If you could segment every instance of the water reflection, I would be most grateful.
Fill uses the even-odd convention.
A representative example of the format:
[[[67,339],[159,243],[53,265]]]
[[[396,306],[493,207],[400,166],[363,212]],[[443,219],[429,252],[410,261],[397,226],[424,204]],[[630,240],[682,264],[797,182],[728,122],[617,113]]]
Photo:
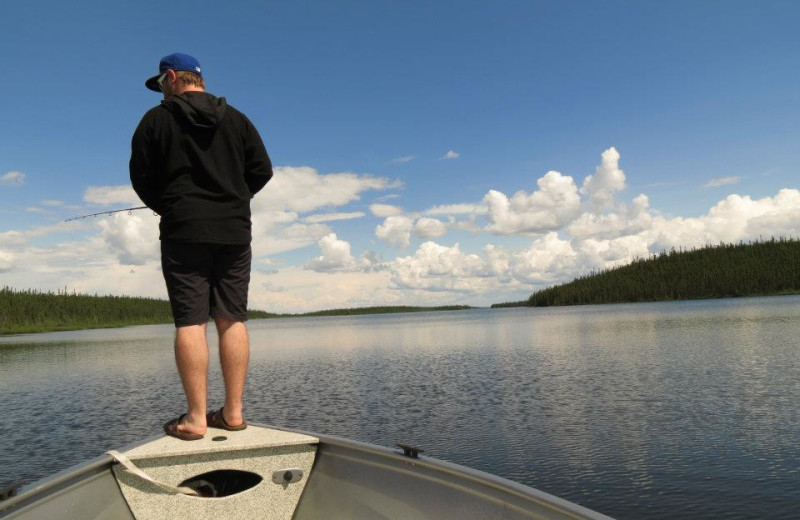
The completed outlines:
[[[475,467],[528,484],[619,518],[783,518],[800,516],[798,425],[800,308],[799,297],[542,309],[477,310],[468,312],[252,321],[252,360],[246,413],[251,419],[390,445],[400,440],[422,446],[430,455]],[[184,409],[183,397],[171,354],[172,327],[158,326],[0,339],[0,382],[6,419],[0,447],[0,482],[16,477],[35,478],[159,431],[161,423]],[[223,388],[215,357],[211,357],[210,406],[219,406]]]

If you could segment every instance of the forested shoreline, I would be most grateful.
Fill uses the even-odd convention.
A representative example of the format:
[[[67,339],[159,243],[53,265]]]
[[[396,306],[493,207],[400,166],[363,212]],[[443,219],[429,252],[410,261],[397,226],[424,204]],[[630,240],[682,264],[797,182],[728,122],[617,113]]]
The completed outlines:
[[[137,325],[173,323],[169,302],[165,300],[139,297],[86,295],[65,289],[54,291],[19,290],[4,286],[0,291],[0,335],[25,333],[119,327]],[[256,310],[248,310],[248,319],[351,315],[469,309],[467,306],[421,307],[397,306],[378,306],[364,308],[336,309],[297,314],[279,314]]]
[[[572,281],[535,292],[525,301],[493,304],[492,308],[529,306],[534,307],[660,301],[787,294],[800,293],[800,240],[788,238],[774,238],[749,243],[723,244],[688,250],[673,249],[645,258],[636,259],[629,264],[587,274]]]
[[[550,306],[640,302],[787,294],[800,294],[800,239],[773,238],[749,243],[723,244],[688,250],[673,249],[645,258],[639,258],[626,265],[589,273],[570,282],[550,287],[533,293],[527,300],[497,304],[491,307]],[[0,334],[8,334],[98,328],[109,328],[136,325],[172,323],[169,301],[153,298],[87,295],[63,290],[45,292],[4,287],[0,291]],[[415,307],[405,306],[377,306],[362,308],[336,309],[297,314],[279,314],[256,310],[247,311],[250,319],[314,316],[339,316],[386,313],[464,310],[470,306]]]

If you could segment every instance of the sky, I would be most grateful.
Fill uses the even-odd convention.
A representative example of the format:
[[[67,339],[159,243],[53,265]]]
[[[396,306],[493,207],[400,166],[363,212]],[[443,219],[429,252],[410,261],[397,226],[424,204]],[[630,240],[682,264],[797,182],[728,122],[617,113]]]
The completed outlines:
[[[527,298],[533,291],[665,250],[800,234],[800,3],[791,1],[383,1],[280,1],[64,2],[31,0],[3,3],[0,19],[0,61],[4,107],[0,125],[0,287],[167,298],[159,262],[158,216],[140,210],[65,222],[71,217],[141,205],[129,183],[130,138],[142,115],[161,100],[143,84],[157,69],[160,58],[175,51],[191,54],[201,62],[208,90],[245,113],[258,128],[275,167],[274,179],[253,200],[253,265],[249,307],[276,313],[378,305],[485,305]]]

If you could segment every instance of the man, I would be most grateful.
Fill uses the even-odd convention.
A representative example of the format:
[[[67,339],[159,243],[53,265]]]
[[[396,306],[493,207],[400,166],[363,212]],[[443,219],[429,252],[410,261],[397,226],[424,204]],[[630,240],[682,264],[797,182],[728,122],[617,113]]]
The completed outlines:
[[[159,73],[145,81],[146,88],[163,93],[164,100],[145,114],[133,135],[129,174],[133,188],[146,205],[160,215],[160,233],[163,271],[176,327],[175,348],[176,362],[188,403],[188,412],[164,425],[166,434],[185,440],[201,439],[209,426],[238,431],[246,427],[242,412],[244,391],[249,355],[249,338],[245,324],[251,259],[251,219],[250,200],[272,177],[271,163],[259,134],[248,118],[220,98],[206,92],[200,64],[192,56],[176,53],[163,58],[159,65]],[[209,316],[213,317],[219,334],[219,352],[226,393],[223,407],[207,414],[208,346],[206,340],[206,327]]]

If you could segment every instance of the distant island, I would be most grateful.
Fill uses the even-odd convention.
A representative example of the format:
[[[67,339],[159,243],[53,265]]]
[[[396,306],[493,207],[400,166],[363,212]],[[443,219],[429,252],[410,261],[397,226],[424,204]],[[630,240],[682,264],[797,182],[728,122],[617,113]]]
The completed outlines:
[[[800,294],[800,243],[797,239],[774,238],[749,243],[723,244],[688,250],[674,249],[643,259],[637,259],[626,265],[589,273],[570,282],[550,287],[536,292],[525,301],[494,304],[491,308],[532,306],[536,307],[699,299],[731,297]]]
[[[44,292],[32,290],[17,290],[5,286],[0,291],[0,335],[100,328],[112,328],[136,325],[172,323],[172,316],[169,302],[165,300],[139,297],[86,295],[68,291]],[[388,306],[328,310],[297,314],[280,314],[248,309],[248,319],[257,319],[299,317],[340,316],[370,314],[464,310],[472,307],[459,305],[434,307]]]

